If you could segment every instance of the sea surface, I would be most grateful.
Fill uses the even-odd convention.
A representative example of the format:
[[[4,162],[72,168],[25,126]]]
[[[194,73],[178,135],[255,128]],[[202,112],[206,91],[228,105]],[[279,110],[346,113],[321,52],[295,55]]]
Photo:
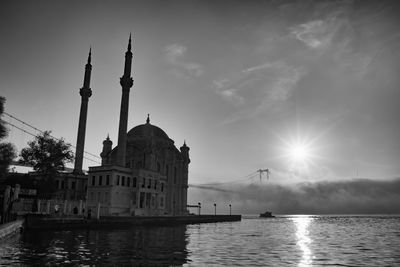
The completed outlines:
[[[29,232],[8,239],[0,245],[0,266],[52,266],[56,265],[71,266],[400,266],[400,216],[314,216],[310,215],[292,216],[278,216],[274,218],[260,218],[251,215],[243,217],[241,222],[214,223],[168,227],[139,227],[121,230],[93,230],[43,231]]]

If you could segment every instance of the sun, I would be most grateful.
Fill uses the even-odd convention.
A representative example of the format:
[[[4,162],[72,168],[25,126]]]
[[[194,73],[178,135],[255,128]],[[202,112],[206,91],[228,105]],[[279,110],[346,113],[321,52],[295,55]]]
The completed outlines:
[[[290,170],[301,171],[309,171],[311,166],[313,164],[316,157],[315,150],[315,144],[307,138],[295,138],[287,140],[284,143],[282,156],[286,159],[288,166]]]
[[[321,168],[321,164],[324,159],[321,153],[324,153],[324,140],[320,139],[326,131],[321,132],[313,128],[302,130],[299,125],[297,130],[288,128],[276,134],[277,140],[275,144],[275,158],[280,166],[296,176],[311,175]]]
[[[311,150],[309,146],[307,144],[301,143],[297,143],[289,145],[288,150],[289,157],[290,157],[292,161],[297,162],[307,162],[310,158],[311,154]]]

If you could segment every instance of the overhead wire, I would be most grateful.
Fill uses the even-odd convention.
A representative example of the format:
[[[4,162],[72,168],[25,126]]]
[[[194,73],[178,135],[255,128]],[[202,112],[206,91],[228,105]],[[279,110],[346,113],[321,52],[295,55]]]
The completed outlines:
[[[8,122],[4,120],[2,120],[2,121],[19,130],[34,137],[36,137],[36,135],[26,130],[21,128],[10,122]],[[84,156],[85,159],[98,164],[102,164],[100,162],[89,158]],[[50,137],[56,140],[60,141],[61,139],[56,138],[50,135]],[[75,147],[71,145],[71,146],[75,148]],[[74,151],[73,154],[75,154]],[[91,155],[90,153],[89,155]]]
[[[17,121],[37,131],[41,133],[45,133],[46,132],[42,130],[20,119],[19,119],[12,115],[6,112],[4,112],[2,113]],[[96,158],[101,159],[100,157],[87,151],[84,151],[84,153],[85,153]],[[62,140],[62,139],[55,137],[51,135],[48,135],[52,138],[58,141]],[[9,123],[11,125],[17,128],[22,131],[26,132],[26,131]],[[71,148],[72,147],[76,149],[76,146],[75,146],[71,144]],[[36,136],[35,134],[29,133],[30,134],[34,136]],[[99,162],[94,161],[94,162],[99,163]],[[5,122],[7,123],[6,120]]]

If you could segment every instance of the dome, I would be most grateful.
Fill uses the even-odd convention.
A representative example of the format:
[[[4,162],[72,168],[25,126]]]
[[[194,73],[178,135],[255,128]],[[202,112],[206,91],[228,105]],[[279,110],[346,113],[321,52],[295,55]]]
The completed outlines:
[[[149,123],[139,125],[133,128],[127,133],[128,139],[140,137],[139,138],[154,136],[153,137],[160,139],[170,140],[170,139],[166,133],[160,128]]]

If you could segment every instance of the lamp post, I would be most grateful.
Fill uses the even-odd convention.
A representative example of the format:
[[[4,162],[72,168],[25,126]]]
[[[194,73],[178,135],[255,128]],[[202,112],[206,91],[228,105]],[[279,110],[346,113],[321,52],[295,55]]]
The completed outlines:
[[[229,204],[230,212],[229,216],[230,215],[231,217],[231,204]]]
[[[198,202],[198,214],[200,217],[201,208],[201,204],[202,203]]]
[[[216,216],[216,203],[214,203],[215,213]]]

